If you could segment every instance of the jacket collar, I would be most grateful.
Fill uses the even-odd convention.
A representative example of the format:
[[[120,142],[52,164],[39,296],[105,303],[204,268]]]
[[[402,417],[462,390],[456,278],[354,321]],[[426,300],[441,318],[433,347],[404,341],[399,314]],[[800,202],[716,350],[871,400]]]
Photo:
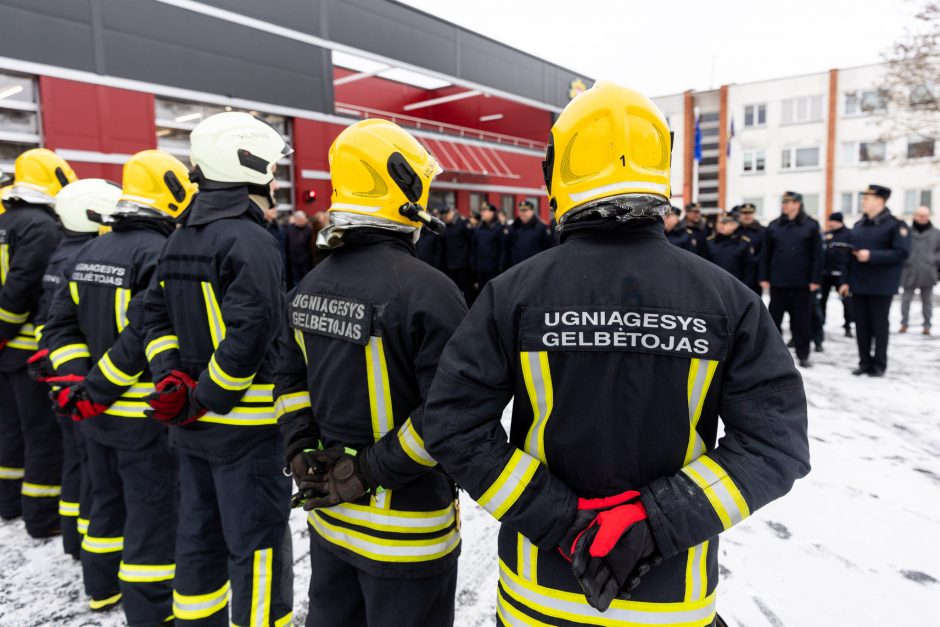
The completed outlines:
[[[365,228],[348,229],[343,234],[343,246],[336,249],[337,252],[346,249],[361,248],[380,245],[400,249],[416,257],[416,253],[411,234],[388,231],[383,229]],[[428,234],[424,236],[434,236]]]
[[[805,223],[808,218],[808,216],[805,211],[806,210],[801,209],[795,218],[791,220],[786,214],[781,214],[781,222],[785,224],[786,223],[793,222],[799,224]]]
[[[886,206],[881,212],[872,218],[866,216],[863,221],[867,224],[873,224],[877,225],[883,223],[891,214],[891,210]]]
[[[580,221],[566,226],[561,232],[561,241],[564,242],[568,239],[618,239],[626,241],[633,239],[658,239],[666,241],[662,219],[648,220],[634,220],[626,222],[621,222],[613,220],[590,220]]]
[[[184,225],[188,227],[205,225],[218,220],[244,216],[263,226],[265,223],[263,213],[249,198],[247,185],[224,189],[203,191],[197,194],[187,213]]]

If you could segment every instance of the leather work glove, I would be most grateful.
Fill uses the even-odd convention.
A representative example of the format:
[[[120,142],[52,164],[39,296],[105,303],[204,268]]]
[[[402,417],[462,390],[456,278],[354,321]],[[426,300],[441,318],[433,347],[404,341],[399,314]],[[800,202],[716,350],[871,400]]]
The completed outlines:
[[[643,576],[653,567],[661,563],[648,523],[646,511],[640,500],[640,492],[628,491],[615,496],[599,499],[578,499],[578,511],[571,529],[565,536],[559,549],[565,557],[571,561],[573,573],[582,589],[589,604],[601,612],[606,611],[615,598],[629,599],[631,591],[639,585]]]
[[[73,421],[79,422],[102,414],[109,406],[93,402],[89,397],[85,389],[83,377],[76,375],[69,375],[60,377],[50,377],[46,379],[47,382],[56,386],[63,385],[63,387],[52,390],[50,395],[54,403],[54,408],[57,413],[70,416]]]
[[[145,398],[151,408],[143,412],[150,418],[162,423],[177,426],[186,425],[196,421],[207,413],[207,409],[200,404],[195,394],[197,383],[189,375],[181,371],[173,370],[170,374],[155,385],[155,391]]]
[[[312,471],[305,474],[299,486],[304,509],[308,511],[314,509],[333,506],[342,503],[354,501],[367,494],[375,491],[378,485],[370,473],[362,455],[368,448],[358,452],[352,449],[336,446],[323,450],[302,453]]]
[[[320,441],[315,437],[304,437],[294,441],[287,447],[286,456],[286,463],[284,474],[293,478],[296,485],[300,487],[301,482],[306,475],[314,470],[307,464],[307,458],[302,454],[321,449]]]
[[[48,382],[48,379],[55,376],[55,371],[49,358],[49,353],[48,349],[43,349],[33,354],[27,361],[27,370],[30,377],[37,382]]]

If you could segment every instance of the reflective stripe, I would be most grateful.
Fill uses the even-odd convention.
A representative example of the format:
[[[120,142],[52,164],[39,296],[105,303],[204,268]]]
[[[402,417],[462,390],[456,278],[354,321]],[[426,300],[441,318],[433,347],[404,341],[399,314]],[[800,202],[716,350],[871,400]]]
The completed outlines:
[[[21,480],[24,476],[24,468],[4,467],[0,466],[0,480]]]
[[[208,366],[208,371],[211,380],[224,389],[232,391],[239,391],[248,388],[251,384],[256,374],[252,374],[246,377],[236,377],[225,372],[217,362],[215,354],[213,354],[210,359]]]
[[[749,507],[736,485],[720,465],[708,456],[703,456],[680,469],[701,488],[721,521],[724,529],[728,529],[750,515]]]
[[[383,342],[380,337],[372,336],[365,349],[367,377],[373,433],[376,442],[393,428],[393,414]]]
[[[23,313],[14,313],[0,307],[0,321],[12,324],[21,324],[25,323],[29,316],[29,312]]]
[[[6,346],[11,348],[30,351],[34,352],[38,350],[38,342],[36,338],[36,332],[34,327],[30,324],[24,324],[20,329],[19,334],[9,341]]]
[[[252,597],[250,619],[250,627],[268,627],[270,620],[273,549],[269,548],[254,551],[252,586]]]
[[[128,564],[121,560],[118,576],[121,581],[136,583],[166,581],[174,578],[175,574],[175,564],[148,565],[134,564]]]
[[[429,454],[425,448],[423,440],[414,428],[411,418],[408,418],[398,431],[398,438],[403,450],[412,460],[421,465],[431,467],[438,464]]]
[[[305,364],[309,364],[308,359],[305,341],[303,334],[300,330],[294,329],[294,335],[295,341],[300,349],[302,353],[304,358]]]
[[[9,269],[9,244],[0,244],[0,284],[5,285]]]
[[[279,619],[275,620],[274,627],[285,627],[290,625],[292,620],[292,612],[290,612]]]
[[[69,289],[70,295],[74,304],[77,305],[79,304],[79,294],[78,287],[77,283],[73,281],[69,281]]]
[[[362,205],[350,203],[332,203],[329,208],[331,210],[342,210],[363,211],[371,213],[378,212],[381,208],[381,206]]]
[[[517,569],[520,576],[527,580],[537,583],[538,561],[538,548],[522,534],[517,533],[517,558],[518,564]]]
[[[127,288],[117,288],[115,292],[115,317],[116,327],[119,333],[122,332],[127,325],[127,311],[131,297],[131,290]]]
[[[207,314],[209,329],[214,350],[216,349],[225,337],[226,332],[226,328],[217,299],[212,286],[209,282],[201,282]]]
[[[69,502],[61,500],[59,502],[59,515],[67,517],[77,517],[79,514],[79,503],[75,502]]]
[[[451,553],[460,543],[459,533],[454,529],[445,535],[437,538],[408,540],[378,538],[360,532],[342,528],[326,522],[317,511],[307,518],[313,528],[321,537],[330,542],[370,559],[387,562],[420,562],[434,560]]]
[[[82,358],[90,358],[90,353],[87,344],[79,344],[75,343],[61,347],[49,353],[49,359],[55,369],[57,369],[62,365],[70,360]]]
[[[246,403],[264,403],[273,405],[273,384],[252,384],[241,398],[241,402]]]
[[[498,519],[515,503],[534,475],[539,465],[537,460],[519,450],[515,450],[506,466],[496,480],[482,496],[478,499],[478,503]]]
[[[624,193],[649,193],[659,195],[665,195],[669,186],[661,184],[645,181],[621,181],[580,192],[569,194],[570,200],[576,202],[591,198],[599,194],[608,194],[612,192],[622,191]]]
[[[279,419],[282,416],[289,413],[311,407],[311,400],[308,392],[304,391],[280,395],[275,404],[275,419]]]
[[[129,386],[135,384],[143,372],[132,375],[123,371],[115,365],[109,355],[109,351],[107,351],[98,362],[99,369],[106,379],[116,386],[123,387]]]
[[[705,453],[705,445],[697,431],[697,426],[710,385],[719,362],[710,360],[691,359],[687,385],[688,413],[690,428],[687,449],[684,461],[684,466]]]
[[[400,533],[430,533],[444,530],[455,524],[456,518],[454,506],[439,510],[425,512],[390,510],[346,503],[321,510],[331,517],[341,521],[385,532]]]
[[[175,618],[185,620],[195,620],[208,617],[225,608],[228,602],[230,586],[228,580],[219,590],[210,593],[201,595],[183,595],[174,589],[173,596],[173,611]]]
[[[533,421],[525,441],[525,451],[542,462],[546,464],[546,456],[544,442],[545,429],[553,407],[553,389],[547,352],[521,352],[521,362],[524,380],[533,412]]]
[[[83,535],[87,534],[89,524],[89,520],[79,516],[77,523],[77,529],[78,533]]]
[[[57,485],[50,485],[30,483],[24,481],[22,484],[21,492],[23,496],[38,498],[53,497],[59,497],[61,494],[61,486]]]
[[[709,540],[703,543],[689,549],[686,570],[686,583],[684,601],[696,601],[704,598],[707,593],[707,559]]]
[[[146,345],[145,352],[148,362],[153,360],[159,354],[168,350],[179,350],[179,341],[177,336],[173,335],[168,335],[164,336],[161,336]]]
[[[103,414],[126,418],[146,418],[144,412],[151,408],[145,401],[136,401],[118,400],[107,408]]]
[[[98,610],[109,606],[114,605],[120,601],[122,597],[122,593],[119,593],[114,596],[99,600],[92,599],[89,601],[89,605],[90,609],[94,610]]]
[[[154,392],[155,388],[153,382],[146,382],[144,383],[137,383],[126,389],[120,399],[140,399]]]
[[[274,415],[274,409],[272,405],[265,407],[237,407],[227,414],[222,415],[210,412],[199,419],[200,422],[238,426],[251,426],[274,425],[277,421]]]
[[[501,588],[497,589],[497,615],[506,627],[552,627],[551,625],[537,620],[525,614],[505,600]]]
[[[118,552],[122,551],[124,547],[124,537],[114,537],[110,538],[94,537],[86,534],[80,547],[85,551],[98,554],[102,554]]]
[[[603,614],[591,607],[583,594],[557,590],[526,581],[515,574],[500,560],[500,583],[503,590],[517,602],[542,614],[580,624],[625,627],[638,627],[650,625],[681,627],[695,627],[707,625],[714,618],[716,609],[716,598],[713,594],[699,601],[666,603],[643,602],[615,599]]]
[[[42,333],[44,329],[44,325],[37,325],[35,328],[35,336],[37,340],[38,341],[36,342],[41,341]]]

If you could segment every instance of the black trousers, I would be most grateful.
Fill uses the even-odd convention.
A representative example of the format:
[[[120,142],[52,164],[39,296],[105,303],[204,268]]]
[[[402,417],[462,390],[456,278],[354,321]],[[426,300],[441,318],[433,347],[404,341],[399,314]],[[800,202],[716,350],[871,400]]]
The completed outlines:
[[[363,572],[330,552],[314,536],[316,532],[311,532],[310,553],[312,567],[309,591],[309,612],[305,623],[306,627],[380,627],[391,625],[398,627],[449,627],[454,624],[457,571],[456,563],[450,570],[432,577],[411,579],[380,577]]]
[[[821,289],[822,300],[821,302],[823,319],[825,323],[828,298],[830,293],[834,288],[837,292],[842,277],[834,276],[825,276],[823,282]],[[840,297],[842,301],[844,322],[843,327],[850,330],[854,320],[852,297],[847,297]]]
[[[769,311],[776,327],[780,332],[784,313],[789,314],[792,334],[797,356],[800,359],[808,359],[812,326],[813,305],[812,294],[808,288],[783,288],[771,287]]]
[[[63,450],[63,463],[62,467],[61,492],[59,503],[59,512],[61,519],[63,550],[67,554],[71,555],[76,559],[80,558],[80,549],[82,538],[78,528],[78,520],[80,512],[82,471],[82,460],[83,452],[79,445],[78,440],[81,436],[79,424],[72,421],[70,417],[59,415],[58,419],[62,434]]]
[[[856,327],[857,341],[859,352],[859,367],[884,371],[887,366],[887,353],[889,334],[889,313],[893,296],[889,295],[862,295],[854,294],[853,299],[853,305]],[[874,354],[872,354],[872,345],[874,341]]]

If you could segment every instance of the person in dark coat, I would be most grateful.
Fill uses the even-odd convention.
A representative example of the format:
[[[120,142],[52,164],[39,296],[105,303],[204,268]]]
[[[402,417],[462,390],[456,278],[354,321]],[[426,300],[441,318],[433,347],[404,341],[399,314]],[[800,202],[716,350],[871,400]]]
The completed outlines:
[[[481,221],[474,231],[471,246],[471,263],[476,278],[477,290],[481,290],[489,281],[497,276],[505,269],[508,257],[509,229],[501,225],[495,217],[495,211],[493,207],[487,204],[481,207]]]
[[[883,376],[886,371],[890,308],[893,297],[898,291],[904,264],[910,253],[911,241],[909,229],[905,223],[894,217],[886,205],[891,189],[878,185],[870,185],[863,193],[862,207],[865,217],[854,226],[850,243],[855,247],[839,289],[841,296],[852,294],[860,365],[852,372],[856,375]],[[871,348],[874,341],[874,354]]]
[[[313,268],[312,242],[313,238],[313,229],[306,214],[299,210],[294,212],[289,223],[285,229],[286,250],[288,265],[287,283],[290,290]]]
[[[834,288],[837,292],[851,255],[848,245],[851,238],[851,230],[844,225],[843,213],[836,212],[831,214],[827,221],[827,230],[824,235],[825,255],[824,276],[821,290],[822,324],[825,324],[829,294]],[[851,296],[840,297],[843,305],[844,328],[846,337],[852,337],[853,312]]]
[[[672,244],[703,257],[707,256],[707,250],[704,246],[705,240],[699,231],[686,227],[682,226],[680,219],[681,211],[678,207],[673,206],[666,213],[663,218],[664,228],[664,232],[668,241]],[[703,248],[706,252],[702,254]]]
[[[441,218],[446,226],[442,237],[443,259],[443,270],[446,275],[453,280],[464,294],[468,303],[472,302],[472,274],[470,260],[473,231],[468,220],[462,216],[453,207],[447,207],[441,211]]]
[[[755,252],[755,260],[759,260],[766,228],[756,219],[756,208],[754,204],[750,203],[744,203],[738,207],[739,221],[739,231],[742,235],[747,236],[750,240]],[[757,274],[755,271],[752,282],[749,285],[753,291],[759,295],[763,294],[757,278]]]
[[[521,201],[518,206],[517,218],[513,221],[510,231],[510,266],[513,266],[551,247],[552,239],[548,227],[535,216],[534,207],[530,201]]]
[[[930,209],[924,205],[915,210],[912,226],[911,254],[906,262],[902,276],[903,291],[901,312],[902,316],[900,332],[905,333],[908,327],[910,305],[913,299],[915,290],[919,290],[922,304],[923,326],[923,335],[930,335],[933,288],[938,280],[938,265],[940,265],[940,231],[931,224],[930,217]]]
[[[789,314],[797,357],[802,367],[808,367],[812,324],[813,293],[820,288],[822,280],[823,256],[822,240],[818,223],[804,212],[801,194],[788,191],[783,195],[782,202],[783,215],[772,222],[767,228],[761,254],[758,273],[762,288],[770,291],[770,312],[775,324],[780,330],[784,312]]]
[[[710,260],[746,285],[753,281],[753,277],[756,272],[753,246],[747,236],[740,233],[736,216],[730,214],[721,217],[718,221],[716,228],[716,233],[709,237],[707,241]]]
[[[699,202],[685,204],[685,216],[682,223],[682,227],[690,228],[699,232],[703,235],[703,240],[712,234],[713,230],[711,226],[706,219],[702,216],[700,203]]]
[[[277,207],[272,207],[264,212],[265,226],[266,230],[274,237],[282,256],[285,276],[287,276],[289,267],[287,261],[286,237],[284,227],[278,221],[278,211]]]
[[[443,271],[443,242],[441,238],[432,232],[426,227],[422,226],[420,230],[420,235],[418,240],[415,245],[417,257],[434,268]]]

